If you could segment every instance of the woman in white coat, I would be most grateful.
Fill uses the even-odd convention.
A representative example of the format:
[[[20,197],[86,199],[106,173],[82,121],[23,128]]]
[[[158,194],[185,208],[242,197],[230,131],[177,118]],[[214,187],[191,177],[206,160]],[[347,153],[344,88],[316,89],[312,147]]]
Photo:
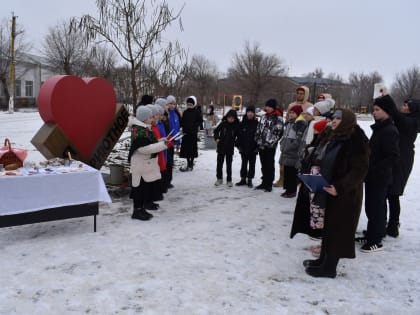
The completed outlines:
[[[137,108],[136,117],[130,117],[128,125],[131,129],[132,140],[128,158],[131,165],[131,183],[132,189],[130,197],[133,199],[133,210],[132,219],[147,220],[151,219],[153,215],[146,211],[146,205],[154,202],[153,201],[154,190],[157,186],[152,183],[161,178],[161,174],[158,162],[158,157],[157,153],[167,148],[167,142],[166,138],[162,138],[158,141],[153,134],[151,129],[151,125],[153,118],[153,113],[149,107],[141,106]]]

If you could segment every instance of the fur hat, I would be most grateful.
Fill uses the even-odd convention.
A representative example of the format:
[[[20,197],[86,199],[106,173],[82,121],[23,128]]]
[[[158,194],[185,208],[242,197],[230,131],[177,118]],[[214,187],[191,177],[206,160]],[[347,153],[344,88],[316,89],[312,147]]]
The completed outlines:
[[[329,112],[333,108],[335,104],[335,100],[331,98],[326,98],[325,100],[315,103],[314,106],[321,114],[322,115],[323,115]]]
[[[313,125],[314,130],[318,133],[321,133],[325,128],[328,122],[328,120],[327,119],[323,119],[318,121]]]
[[[249,105],[248,107],[247,105],[246,112],[252,111],[251,112],[255,113],[256,111],[256,110],[255,106],[251,105]]]
[[[147,119],[153,117],[153,113],[150,107],[146,106],[139,106],[137,109],[136,114],[136,118],[140,121],[144,122]]]
[[[195,96],[190,96],[188,97],[187,97],[186,101],[187,105],[189,103],[194,105],[192,106],[196,106],[197,105],[197,101]]]
[[[292,111],[298,116],[302,113],[302,106],[300,105],[296,105],[292,106],[289,110],[289,112]]]
[[[270,107],[274,109],[276,109],[278,105],[278,103],[276,99],[272,98],[272,99],[267,100],[265,104],[265,106]]]
[[[168,105],[170,103],[176,102],[176,100],[175,96],[171,95],[170,95],[168,96],[167,96],[166,100]]]
[[[373,104],[379,107],[384,111],[390,115],[391,115],[397,111],[397,108],[395,103],[391,97],[387,94],[387,95],[382,96],[375,99]]]

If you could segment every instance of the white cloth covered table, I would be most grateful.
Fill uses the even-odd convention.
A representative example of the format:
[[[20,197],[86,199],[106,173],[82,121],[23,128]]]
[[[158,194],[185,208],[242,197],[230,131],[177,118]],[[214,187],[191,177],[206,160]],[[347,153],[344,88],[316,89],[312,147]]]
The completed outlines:
[[[111,203],[111,199],[108,193],[104,182],[101,173],[97,170],[87,165],[83,164],[83,168],[51,168],[53,171],[49,173],[41,169],[40,173],[31,175],[13,176],[0,176],[0,216],[10,215],[66,206],[83,204],[100,201]],[[21,169],[21,173],[25,174],[25,170]]]

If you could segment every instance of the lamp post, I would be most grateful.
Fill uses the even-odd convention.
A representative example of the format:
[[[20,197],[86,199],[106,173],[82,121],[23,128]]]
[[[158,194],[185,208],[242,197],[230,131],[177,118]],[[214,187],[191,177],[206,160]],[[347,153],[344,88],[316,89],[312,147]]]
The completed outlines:
[[[10,62],[10,91],[9,108],[8,112],[13,114],[14,110],[14,106],[15,88],[15,62],[14,51],[15,31],[16,17],[12,12],[12,20],[11,35]]]
[[[316,92],[317,86],[316,88],[317,82],[317,78],[315,73],[313,73],[313,90],[312,103],[315,104],[316,100]]]

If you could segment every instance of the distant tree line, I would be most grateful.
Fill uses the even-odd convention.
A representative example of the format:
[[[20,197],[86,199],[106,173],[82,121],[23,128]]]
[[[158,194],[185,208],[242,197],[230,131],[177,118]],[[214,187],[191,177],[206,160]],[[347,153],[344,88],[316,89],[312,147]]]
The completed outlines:
[[[60,22],[50,28],[42,43],[42,54],[52,71],[61,74],[104,77],[114,85],[118,101],[136,105],[142,93],[160,96],[171,94],[181,97],[193,94],[197,96],[200,104],[219,103],[219,81],[222,77],[216,64],[203,55],[191,55],[176,41],[171,41],[165,38],[166,31],[175,23],[183,30],[181,18],[183,7],[177,10],[170,8],[166,0],[96,0],[98,16],[86,15]],[[237,89],[245,94],[247,102],[258,105],[264,102],[263,96],[273,92],[283,98],[291,93],[278,79],[287,77],[287,66],[279,56],[263,52],[258,44],[246,41],[242,50],[234,54],[231,65],[223,77],[234,82]],[[351,73],[346,81],[338,74],[333,73],[326,75],[320,67],[306,75],[312,78],[327,79],[335,83],[328,86],[324,85],[318,90],[332,94],[338,103],[357,110],[362,106],[368,106],[372,103],[373,85],[384,80],[378,72],[366,73]],[[398,103],[409,97],[420,98],[420,68],[414,64],[412,67],[396,74],[394,82],[390,88],[390,92]],[[0,79],[3,89],[3,95],[9,96],[8,90],[10,50],[10,32],[9,21],[2,20],[0,30]],[[25,41],[24,29],[19,28],[15,49],[16,57],[31,48]]]

